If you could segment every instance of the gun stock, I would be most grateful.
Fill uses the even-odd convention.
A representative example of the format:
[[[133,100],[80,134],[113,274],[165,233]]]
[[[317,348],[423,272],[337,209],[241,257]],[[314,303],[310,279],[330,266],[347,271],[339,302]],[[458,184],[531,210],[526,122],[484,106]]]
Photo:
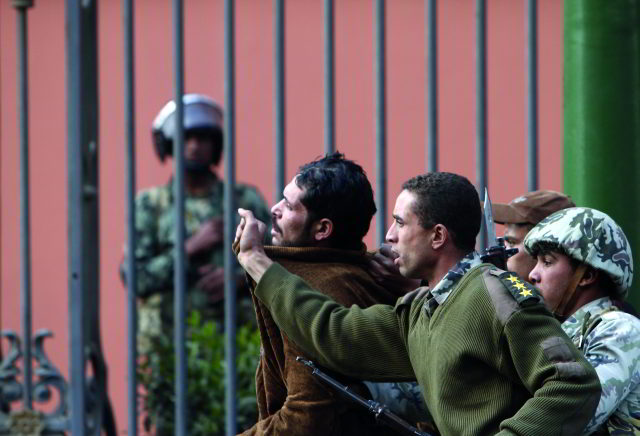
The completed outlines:
[[[298,356],[296,360],[312,369],[312,374],[322,381],[322,382],[341,393],[343,396],[366,409],[376,417],[376,420],[406,435],[419,436],[434,436],[428,433],[420,431],[389,410],[387,406],[372,400],[368,400],[355,393],[347,386],[342,384],[327,374],[322,371],[311,361]]]

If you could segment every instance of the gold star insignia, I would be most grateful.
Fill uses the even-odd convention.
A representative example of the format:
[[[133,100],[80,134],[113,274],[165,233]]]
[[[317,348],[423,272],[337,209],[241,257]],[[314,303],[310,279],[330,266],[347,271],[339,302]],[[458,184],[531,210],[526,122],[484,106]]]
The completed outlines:
[[[505,280],[508,280],[512,282],[513,283],[517,283],[519,282],[519,278],[517,276],[513,275],[514,276],[510,276]]]
[[[530,296],[532,296],[532,292],[529,290],[525,288],[522,292],[518,293],[521,295],[525,297]]]
[[[519,290],[523,290],[527,289],[526,285],[524,283],[520,282],[519,282],[515,284],[514,287]]]

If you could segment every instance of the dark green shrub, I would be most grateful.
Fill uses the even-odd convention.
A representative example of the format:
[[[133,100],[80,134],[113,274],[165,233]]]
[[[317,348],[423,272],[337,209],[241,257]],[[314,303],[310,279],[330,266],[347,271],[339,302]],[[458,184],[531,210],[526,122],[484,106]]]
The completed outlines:
[[[214,321],[202,322],[199,312],[192,312],[188,318],[186,346],[187,360],[187,433],[192,436],[221,435],[225,433],[225,382],[224,333],[219,332]],[[175,375],[173,338],[165,334],[155,340],[150,351],[141,356],[138,371],[139,382],[143,390],[141,394],[145,430],[150,434],[161,436],[174,434],[175,397],[174,392]],[[255,374],[260,352],[260,344],[259,333],[254,325],[243,325],[238,327],[236,334],[237,424],[239,432],[250,427],[257,421],[257,408],[255,388]]]

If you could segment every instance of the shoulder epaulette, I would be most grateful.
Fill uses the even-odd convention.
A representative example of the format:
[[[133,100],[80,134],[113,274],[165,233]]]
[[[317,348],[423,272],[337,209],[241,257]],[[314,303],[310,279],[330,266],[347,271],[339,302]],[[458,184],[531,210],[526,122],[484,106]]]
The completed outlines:
[[[542,299],[537,289],[514,273],[498,269],[492,269],[488,272],[492,275],[497,277],[512,295],[518,304],[521,305],[524,303],[528,304],[540,302]]]

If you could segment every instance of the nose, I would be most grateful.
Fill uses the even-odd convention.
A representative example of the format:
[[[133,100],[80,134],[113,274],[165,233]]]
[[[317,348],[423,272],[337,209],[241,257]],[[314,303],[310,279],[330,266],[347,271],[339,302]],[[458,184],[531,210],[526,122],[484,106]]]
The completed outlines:
[[[386,235],[385,240],[386,242],[391,243],[395,243],[397,240],[397,236],[395,220],[391,225]]]
[[[529,280],[532,284],[536,285],[534,284],[540,283],[540,274],[538,269],[538,265],[540,264],[536,264],[536,265],[529,275]]]
[[[280,208],[281,203],[285,200],[280,200],[279,202],[274,205],[271,209],[271,212],[272,216],[276,217],[279,216]]]
[[[187,149],[194,148],[198,146],[198,141],[196,137],[192,136],[188,137],[190,138],[185,138],[185,142],[184,144],[185,150]]]

